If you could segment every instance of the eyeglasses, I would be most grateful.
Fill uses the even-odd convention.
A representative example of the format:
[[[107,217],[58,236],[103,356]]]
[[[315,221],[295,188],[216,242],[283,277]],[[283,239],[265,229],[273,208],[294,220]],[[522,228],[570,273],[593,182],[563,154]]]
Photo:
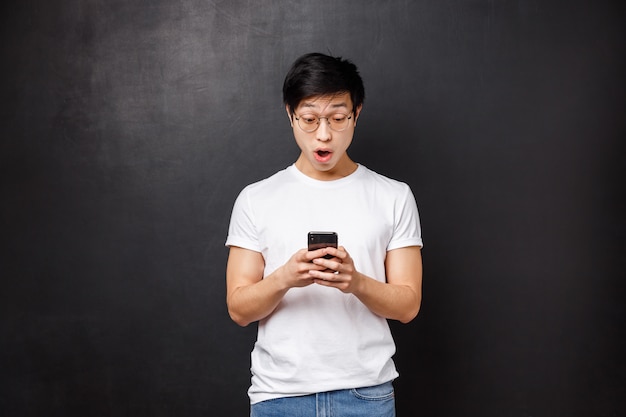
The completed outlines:
[[[324,117],[313,114],[304,114],[297,117],[294,112],[294,116],[300,129],[308,133],[316,131],[320,124],[321,119],[326,119],[331,130],[338,132],[340,132],[346,129],[352,116],[342,113],[337,113]]]

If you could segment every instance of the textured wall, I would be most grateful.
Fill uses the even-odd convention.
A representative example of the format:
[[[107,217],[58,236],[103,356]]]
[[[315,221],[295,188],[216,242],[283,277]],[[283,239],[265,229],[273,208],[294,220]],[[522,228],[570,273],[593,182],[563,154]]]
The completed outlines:
[[[255,336],[254,325],[242,330],[229,320],[225,306],[225,238],[232,203],[242,187],[292,163],[298,155],[281,102],[281,82],[291,62],[304,52],[321,51],[350,58],[359,66],[366,85],[366,101],[350,156],[372,169],[410,184],[418,200],[424,235],[424,303],[419,317],[409,325],[391,324],[398,343],[397,363],[402,376],[396,383],[399,416],[614,416],[626,414],[624,249],[626,237],[624,181],[624,9],[619,2],[534,0],[348,1],[180,1],[26,0],[3,5],[1,82],[0,203],[0,414],[8,416],[244,416],[248,411],[249,355]]]

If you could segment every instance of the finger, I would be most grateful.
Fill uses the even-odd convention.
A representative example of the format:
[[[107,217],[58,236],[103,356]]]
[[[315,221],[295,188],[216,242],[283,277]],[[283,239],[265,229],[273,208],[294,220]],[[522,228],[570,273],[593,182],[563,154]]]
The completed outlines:
[[[310,261],[318,258],[322,258],[328,253],[326,249],[328,248],[320,248],[322,249],[311,250],[313,251],[308,251],[305,255],[307,261]]]
[[[319,271],[317,272],[329,270],[328,269],[325,265],[316,264],[318,263],[314,261],[316,260],[313,260],[313,262],[309,262],[305,264],[304,265],[304,269],[305,267],[307,273],[309,273],[313,271]]]
[[[326,269],[328,270],[320,271],[314,270],[310,271],[310,275],[315,279],[319,279],[324,281],[331,282],[336,280],[337,275],[336,271]]]
[[[316,265],[333,272],[333,273],[338,270],[341,264],[341,263],[334,260],[335,258],[329,260],[324,258],[317,258],[312,261],[314,265]]]
[[[343,262],[344,260],[348,258],[349,254],[345,251],[344,247],[341,246],[337,248],[331,247],[326,248],[328,254],[336,258],[337,258]]]
[[[332,285],[333,284],[329,282],[322,279],[315,279],[312,281],[316,284],[328,287],[331,287]]]

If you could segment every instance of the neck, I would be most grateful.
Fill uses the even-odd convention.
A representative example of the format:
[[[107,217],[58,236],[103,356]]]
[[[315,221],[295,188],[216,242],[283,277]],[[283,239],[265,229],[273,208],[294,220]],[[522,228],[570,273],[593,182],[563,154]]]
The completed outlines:
[[[330,181],[343,178],[355,172],[358,166],[355,162],[350,159],[347,154],[344,154],[340,161],[334,166],[328,169],[318,169],[310,164],[306,159],[302,153],[295,163],[296,168],[304,174],[314,179],[322,181]]]

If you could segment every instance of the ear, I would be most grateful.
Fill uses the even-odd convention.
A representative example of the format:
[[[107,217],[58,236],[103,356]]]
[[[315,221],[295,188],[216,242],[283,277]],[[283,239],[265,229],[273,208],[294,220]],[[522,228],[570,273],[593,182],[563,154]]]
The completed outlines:
[[[360,114],[362,109],[362,105],[359,105],[354,111],[354,126],[356,127],[357,120]]]
[[[291,127],[293,128],[293,117],[292,113],[291,113],[288,105],[286,105],[285,108],[287,114],[289,118]]]

